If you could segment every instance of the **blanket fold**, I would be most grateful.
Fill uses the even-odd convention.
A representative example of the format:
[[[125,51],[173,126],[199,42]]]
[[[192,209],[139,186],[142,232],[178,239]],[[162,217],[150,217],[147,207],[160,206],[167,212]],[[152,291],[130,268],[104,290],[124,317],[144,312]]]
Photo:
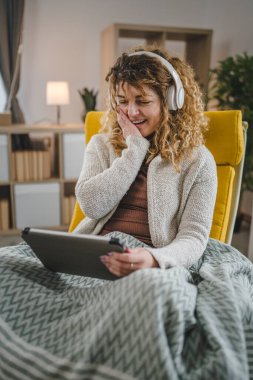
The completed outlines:
[[[170,269],[145,269],[113,282],[52,272],[45,269],[26,244],[0,249],[0,379],[8,379],[127,379],[184,379],[191,380],[214,379],[239,380],[253,379],[253,266],[248,259],[232,247],[210,239],[206,250],[201,259],[188,270],[183,267],[174,267]]]

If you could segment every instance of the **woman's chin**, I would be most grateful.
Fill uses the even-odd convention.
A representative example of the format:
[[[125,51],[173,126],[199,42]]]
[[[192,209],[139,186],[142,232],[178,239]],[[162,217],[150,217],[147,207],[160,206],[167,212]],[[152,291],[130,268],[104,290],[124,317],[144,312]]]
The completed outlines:
[[[151,131],[143,129],[144,130],[139,129],[139,131],[144,138],[145,136],[145,138],[151,135],[154,131]]]

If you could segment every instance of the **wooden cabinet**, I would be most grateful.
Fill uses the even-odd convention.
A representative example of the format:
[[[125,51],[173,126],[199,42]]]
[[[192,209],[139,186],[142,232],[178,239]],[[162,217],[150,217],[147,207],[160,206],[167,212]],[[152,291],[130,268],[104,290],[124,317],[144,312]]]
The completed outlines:
[[[67,229],[75,202],[74,189],[82,165],[85,143],[83,125],[49,126],[40,126],[13,125],[0,128],[0,234],[12,233],[16,230],[20,230],[26,226]]]
[[[106,85],[105,78],[110,68],[114,63],[116,59],[120,54],[120,44],[123,39],[132,39],[134,47],[137,40],[144,41],[145,45],[156,42],[162,46],[167,46],[167,41],[183,41],[185,44],[185,60],[192,65],[196,73],[197,79],[201,87],[204,91],[207,90],[208,80],[208,73],[209,69],[211,52],[212,30],[206,29],[184,28],[160,26],[121,24],[112,24],[103,31],[101,37],[101,78],[100,89],[102,98],[102,102],[105,98],[106,92]]]

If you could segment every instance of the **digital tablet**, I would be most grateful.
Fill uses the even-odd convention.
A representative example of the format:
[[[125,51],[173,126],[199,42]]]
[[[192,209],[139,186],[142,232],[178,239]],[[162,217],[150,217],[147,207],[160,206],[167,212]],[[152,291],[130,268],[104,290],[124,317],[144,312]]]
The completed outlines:
[[[22,232],[21,236],[25,242],[29,245],[35,254],[46,267],[53,271],[85,276],[109,280],[119,279],[111,273],[109,271],[100,260],[99,256],[104,255],[112,251],[120,252],[124,252],[124,247],[119,239],[102,236],[78,234],[40,229],[26,227]]]

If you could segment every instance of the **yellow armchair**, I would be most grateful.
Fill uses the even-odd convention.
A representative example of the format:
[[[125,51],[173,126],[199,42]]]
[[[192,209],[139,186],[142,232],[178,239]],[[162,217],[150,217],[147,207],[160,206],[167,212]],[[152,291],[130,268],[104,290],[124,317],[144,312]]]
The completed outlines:
[[[242,173],[244,161],[246,138],[246,129],[244,123],[242,123],[242,116],[241,111],[235,111],[210,111],[205,113],[209,120],[209,129],[206,135],[206,145],[213,155],[217,165],[218,185],[218,189],[210,237],[214,238],[223,242],[230,244],[231,242],[238,206],[241,184]],[[87,114],[85,124],[86,145],[88,143],[93,134],[97,134],[101,126],[100,122],[103,112],[92,111]],[[77,201],[76,203],[72,219],[69,229],[71,233],[74,229],[84,217],[84,215]]]
[[[101,127],[100,120],[103,114],[103,112],[95,111],[91,111],[86,114],[84,129],[85,131],[85,140],[86,146],[93,135],[98,133],[98,132]],[[78,202],[76,202],[75,205],[74,209],[73,214],[69,228],[69,232],[72,232],[79,223],[85,216],[80,207]]]

